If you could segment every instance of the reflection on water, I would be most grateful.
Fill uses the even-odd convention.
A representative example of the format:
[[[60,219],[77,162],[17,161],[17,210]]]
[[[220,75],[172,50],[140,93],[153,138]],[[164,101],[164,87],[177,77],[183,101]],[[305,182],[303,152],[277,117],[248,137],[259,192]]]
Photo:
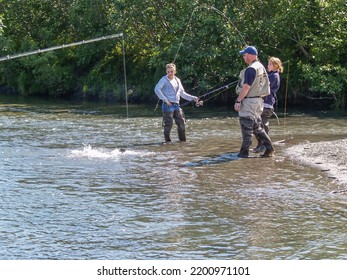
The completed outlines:
[[[0,153],[2,157],[0,179],[0,259],[251,259],[347,259],[347,235],[345,228],[347,219],[346,196],[330,194],[337,186],[319,170],[298,164],[287,157],[284,152],[289,146],[307,141],[334,140],[347,135],[345,118],[322,118],[304,114],[287,116],[285,128],[273,122],[271,136],[276,142],[276,157],[271,159],[256,158],[240,159],[235,156],[240,146],[241,136],[237,117],[234,112],[209,110],[203,111],[188,108],[188,142],[162,146],[161,113],[142,108],[138,117],[125,118],[112,112],[123,109],[95,106],[91,109],[83,106],[8,104],[4,102],[0,105]],[[293,138],[284,143],[284,138]]]

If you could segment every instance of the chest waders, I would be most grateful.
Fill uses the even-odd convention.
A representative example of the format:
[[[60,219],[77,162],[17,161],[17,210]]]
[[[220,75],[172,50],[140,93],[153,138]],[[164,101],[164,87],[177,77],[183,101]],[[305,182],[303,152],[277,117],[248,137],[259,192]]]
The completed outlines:
[[[164,102],[162,107],[163,111],[163,118],[164,136],[165,142],[171,142],[171,139],[170,134],[173,124],[173,120],[175,120],[175,124],[177,125],[177,129],[179,141],[186,141],[185,126],[185,116],[183,111],[179,106],[177,103],[173,103],[170,107]]]
[[[254,134],[260,143],[261,142],[265,147],[265,153],[261,156],[273,156],[274,149],[270,138],[262,126],[262,122],[260,116],[263,110],[263,101],[262,97],[269,95],[270,91],[269,82],[264,66],[260,63],[256,61],[249,66],[255,69],[256,73],[256,76],[246,97],[242,101],[240,107],[239,115],[242,137],[242,145],[239,153],[239,157],[249,157],[249,149],[252,143],[252,135]],[[236,91],[239,96],[245,79],[245,69],[240,74],[241,81]]]

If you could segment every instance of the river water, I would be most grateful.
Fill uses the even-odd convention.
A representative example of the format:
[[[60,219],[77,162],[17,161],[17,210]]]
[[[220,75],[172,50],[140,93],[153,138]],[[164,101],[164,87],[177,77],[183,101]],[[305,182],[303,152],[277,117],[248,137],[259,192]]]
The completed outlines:
[[[289,146],[307,141],[331,141],[347,137],[346,116],[332,116],[322,113],[289,113],[285,118],[279,114],[280,125],[272,118],[271,137],[276,143],[276,157],[264,159],[260,158],[238,159],[236,155],[241,143],[241,134],[236,113],[226,108],[185,108],[188,126],[186,143],[176,142],[177,136],[173,128],[173,145],[160,145],[163,140],[160,109],[154,113],[154,107],[129,107],[130,117],[126,118],[124,106],[111,106],[91,104],[74,104],[30,103],[23,101],[10,102],[1,98],[0,106],[0,259],[255,259],[347,259],[347,195],[331,193],[340,186],[318,169],[302,165],[284,153]]]

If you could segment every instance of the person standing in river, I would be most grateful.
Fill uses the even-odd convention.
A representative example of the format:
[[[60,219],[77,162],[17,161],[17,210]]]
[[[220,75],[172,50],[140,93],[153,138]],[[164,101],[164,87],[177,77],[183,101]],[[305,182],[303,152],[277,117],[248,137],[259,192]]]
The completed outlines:
[[[166,65],[166,75],[162,77],[156,85],[154,90],[158,98],[162,100],[163,123],[164,131],[164,138],[166,144],[171,143],[171,139],[170,134],[173,124],[174,119],[177,126],[178,136],[180,141],[186,141],[186,135],[185,130],[186,126],[184,113],[179,104],[180,98],[181,97],[189,101],[193,101],[198,102],[199,98],[190,94],[186,93],[179,78],[176,75],[176,64],[170,63]]]
[[[261,115],[262,123],[263,128],[264,128],[266,133],[269,134],[269,120],[272,116],[274,112],[274,105],[276,101],[277,92],[280,86],[280,73],[283,73],[283,67],[282,63],[280,59],[276,57],[270,57],[268,60],[268,64],[267,68],[270,85],[270,95],[264,97],[264,106],[263,111]],[[257,138],[258,142],[257,146],[252,150],[257,153],[261,152],[265,150],[265,148],[261,140]]]
[[[258,60],[258,50],[253,46],[247,46],[244,50],[239,51],[248,67],[244,69],[240,72],[240,81],[236,89],[238,96],[235,102],[234,108],[238,113],[242,136],[242,143],[238,157],[245,158],[249,156],[249,149],[252,143],[252,137],[253,133],[262,142],[266,149],[262,157],[272,157],[274,153],[273,145],[271,139],[265,131],[261,124],[261,118],[260,116],[263,110],[263,103],[264,105],[263,97],[270,94],[270,89],[268,76],[265,68]]]

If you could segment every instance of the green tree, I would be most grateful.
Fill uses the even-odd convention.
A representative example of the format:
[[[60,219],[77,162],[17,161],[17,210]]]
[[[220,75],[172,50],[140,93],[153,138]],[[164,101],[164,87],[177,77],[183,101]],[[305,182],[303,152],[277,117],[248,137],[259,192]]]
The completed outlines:
[[[26,0],[24,1],[5,1],[1,3],[5,21],[4,35],[1,39],[2,53],[10,54],[19,53],[51,46],[60,41],[64,41],[67,39],[61,31],[69,28],[66,26],[68,11],[68,1],[32,1]],[[8,84],[18,89],[20,93],[24,95],[41,94],[46,94],[51,92],[55,95],[66,94],[73,80],[69,74],[70,65],[62,64],[63,60],[60,53],[49,53],[21,59],[21,60],[7,62],[3,69],[3,75]]]
[[[312,40],[310,51],[310,59],[300,62],[301,69],[305,80],[309,85],[309,91],[313,94],[319,97],[334,98],[334,107],[339,109],[344,108],[346,101],[347,75],[346,57],[347,55],[347,3],[344,1],[331,0],[329,1],[319,1],[319,12],[317,16],[317,27],[315,35]]]
[[[13,0],[1,3],[5,26],[4,35],[0,37],[2,49],[1,54],[7,54],[20,53],[75,42],[79,40],[90,39],[98,36],[110,34],[109,30],[115,31],[115,25],[111,24],[113,15],[112,6],[112,1],[92,1],[82,0],[78,1],[58,0],[31,0],[17,1]],[[101,42],[93,45],[89,45],[56,51],[23,58],[13,61],[9,61],[2,65],[2,78],[9,85],[15,88],[23,95],[36,95],[67,96],[77,92],[86,91],[87,94],[94,95],[96,91],[101,95],[106,91],[111,89],[105,87],[118,78],[113,75],[109,75],[109,79],[106,83],[103,71],[116,72],[105,65],[109,61],[116,60],[120,54],[114,42]]]
[[[341,0],[263,0],[259,1],[215,0],[178,0],[169,2],[160,0],[9,0],[0,2],[0,55],[19,53],[98,37],[123,32],[125,36],[125,46],[128,86],[134,94],[129,97],[131,101],[152,101],[156,98],[153,92],[154,85],[165,72],[165,64],[174,61],[178,67],[178,73],[188,91],[198,95],[218,86],[237,80],[240,70],[245,66],[238,52],[247,44],[255,45],[259,49],[261,61],[265,64],[268,56],[278,56],[285,64],[285,72],[281,79],[286,82],[289,74],[289,102],[295,105],[313,98],[342,109],[346,104],[346,85],[347,3]],[[123,100],[123,52],[121,40],[109,40],[19,59],[0,64],[2,83],[17,89],[21,94],[38,95],[69,96],[76,93],[89,98]],[[234,89],[228,89],[217,101],[229,102],[233,99]]]

